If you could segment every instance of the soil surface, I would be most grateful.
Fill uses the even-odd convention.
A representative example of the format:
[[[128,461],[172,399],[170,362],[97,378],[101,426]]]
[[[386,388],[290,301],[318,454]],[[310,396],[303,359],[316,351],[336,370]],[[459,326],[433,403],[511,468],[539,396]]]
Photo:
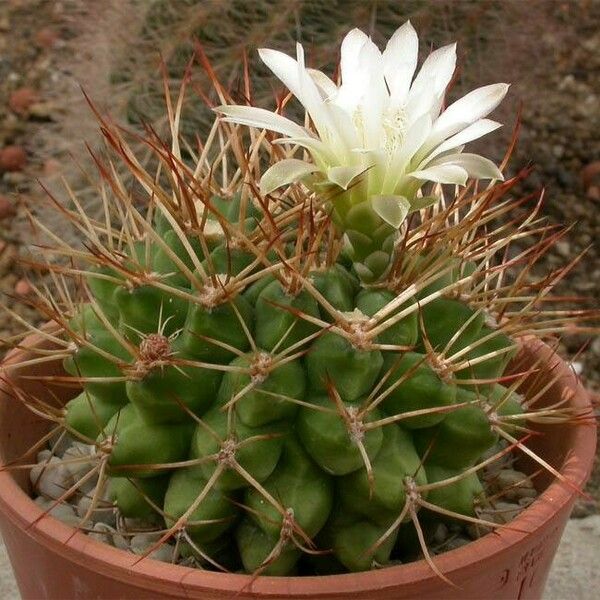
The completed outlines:
[[[469,47],[461,49],[469,64],[480,63],[487,82],[505,80],[514,82],[510,99],[497,118],[507,123],[506,134],[485,151],[500,156],[514,120],[514,110],[522,102],[522,131],[511,165],[513,171],[533,162],[535,169],[523,188],[524,193],[546,186],[546,215],[556,222],[574,225],[569,237],[553,246],[545,259],[551,267],[565,263],[587,248],[587,254],[558,287],[560,294],[600,298],[600,248],[595,242],[600,229],[600,0],[532,0],[528,3],[507,1],[470,3],[474,6],[485,6],[484,18],[473,9],[473,22],[490,40],[483,48]],[[126,38],[135,39],[143,16],[136,1],[94,3],[93,9],[83,0],[3,0],[0,4],[0,149],[4,163],[0,159],[0,289],[10,310],[32,321],[34,314],[18,302],[19,297],[30,292],[24,279],[25,271],[15,259],[32,239],[27,227],[27,216],[19,201],[26,198],[34,208],[43,200],[37,177],[51,184],[62,174],[74,171],[65,153],[73,151],[72,140],[90,136],[90,116],[77,85],[80,80],[100,98],[109,99],[112,55],[128,51]],[[564,340],[565,351],[575,358],[575,366],[591,392],[600,393],[600,337],[579,335]],[[580,516],[597,511],[600,498],[600,468],[596,469],[588,490],[596,500],[579,503],[576,514]],[[6,338],[22,327],[4,315],[0,321],[0,338]],[[588,346],[578,355],[583,343]],[[113,36],[119,29],[120,39]]]

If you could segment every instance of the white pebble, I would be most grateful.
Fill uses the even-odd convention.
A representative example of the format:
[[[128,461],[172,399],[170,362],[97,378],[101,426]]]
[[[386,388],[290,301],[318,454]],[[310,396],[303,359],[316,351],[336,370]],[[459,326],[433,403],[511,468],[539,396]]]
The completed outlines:
[[[51,516],[71,526],[78,526],[82,520],[77,517],[72,506],[65,503],[56,504],[55,501],[46,498],[42,496],[37,496],[34,501],[43,511],[48,513]]]
[[[138,554],[143,554],[154,544],[158,541],[159,535],[155,533],[141,533],[132,537],[130,543],[132,551]]]
[[[36,465],[30,470],[30,480],[35,489],[39,494],[52,499],[59,499],[74,483],[72,475],[65,467],[57,457],[51,457],[50,459]]]
[[[116,524],[116,514],[112,504],[102,500],[98,500],[95,508],[88,517],[95,523],[101,523],[113,526]],[[85,517],[93,503],[93,497],[85,495],[81,497],[77,504],[77,513],[81,518]]]
[[[433,535],[433,539],[436,544],[443,544],[447,540],[449,532],[445,524],[441,523],[436,527]]]
[[[114,530],[109,526],[104,523],[99,522],[94,524],[92,532],[87,533],[89,537],[97,541],[104,543],[111,544],[112,536]]]
[[[51,451],[47,449],[45,449],[37,453],[36,459],[36,463],[44,463],[50,460],[50,459],[53,455]]]
[[[70,435],[67,431],[63,430],[59,430],[51,437],[48,443],[54,455],[57,456],[62,457],[67,450],[72,446],[75,441],[72,435]]]
[[[175,550],[175,546],[168,544],[164,544],[149,554],[148,557],[152,559],[170,563],[174,562]]]
[[[77,481],[84,477],[95,465],[97,462],[93,455],[95,447],[76,442],[64,452],[63,458],[65,461],[65,466],[72,475],[75,481]]]

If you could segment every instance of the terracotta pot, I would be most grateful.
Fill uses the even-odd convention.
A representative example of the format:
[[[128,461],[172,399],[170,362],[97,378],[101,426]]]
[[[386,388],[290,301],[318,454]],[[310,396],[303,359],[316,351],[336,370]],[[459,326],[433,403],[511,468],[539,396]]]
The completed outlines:
[[[436,576],[424,561],[364,573],[319,577],[260,577],[253,581],[249,576],[195,570],[146,559],[137,562],[136,556],[97,542],[53,518],[45,516],[29,496],[27,474],[21,471],[0,472],[0,525],[23,598],[141,599],[190,598],[220,600],[224,598],[315,599],[327,598],[377,600],[408,598],[464,599],[469,598],[520,599],[541,597],[549,568],[578,489],[583,488],[595,456],[596,432],[589,397],[565,364],[540,342],[532,341],[522,352],[521,358],[528,366],[540,355],[548,358],[548,371],[560,377],[544,394],[543,403],[552,404],[568,396],[570,405],[587,413],[578,425],[564,424],[538,429],[542,435],[533,437],[532,447],[562,472],[572,485],[540,480],[540,487],[548,486],[539,498],[506,528],[436,558],[437,567],[457,586],[453,588]],[[5,463],[19,456],[39,438],[48,426],[7,393],[7,386],[3,384],[0,401],[0,462]],[[28,375],[57,372],[59,366],[46,363],[26,370]],[[45,386],[28,381],[29,390],[49,399],[51,391]],[[27,359],[28,353],[20,350],[10,354],[6,362],[13,363]],[[29,345],[39,343],[39,338],[29,338]],[[56,390],[65,398],[65,390]],[[543,377],[543,384],[551,378]]]

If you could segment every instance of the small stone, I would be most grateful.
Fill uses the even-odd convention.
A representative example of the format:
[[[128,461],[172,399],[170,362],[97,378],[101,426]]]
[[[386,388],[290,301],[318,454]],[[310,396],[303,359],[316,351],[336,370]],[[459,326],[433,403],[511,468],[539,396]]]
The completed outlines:
[[[50,49],[55,46],[59,39],[57,32],[53,29],[49,27],[44,27],[36,32],[34,38],[34,42],[37,47],[41,49]]]
[[[33,501],[45,512],[51,516],[71,526],[78,526],[81,520],[77,516],[72,506],[66,503],[62,503],[56,504],[56,502],[42,496],[38,496]]]
[[[163,544],[158,548],[150,553],[148,556],[148,558],[165,562],[173,563],[175,556],[175,546],[168,544]]]
[[[63,430],[62,431],[58,431],[50,438],[49,442],[49,446],[52,450],[52,454],[59,457],[63,457],[66,451],[74,444],[74,439],[67,431]]]
[[[521,498],[535,498],[538,494],[531,482],[524,473],[511,469],[503,469],[498,472],[490,483],[491,490],[495,493],[501,493],[503,499],[510,500],[517,500]]]
[[[79,527],[81,524],[81,520],[75,513],[73,507],[68,504],[60,503],[48,510],[48,514],[66,524],[75,527]]]
[[[443,544],[448,538],[449,533],[448,529],[445,524],[441,523],[436,527],[433,537],[433,541],[437,544]]]
[[[600,201],[600,186],[598,185],[593,185],[588,188],[586,192],[586,196],[591,200]]]
[[[571,248],[569,242],[565,240],[556,242],[555,247],[557,251],[561,256],[568,257],[571,255]]]
[[[130,548],[129,542],[126,536],[122,535],[116,530],[112,537],[112,545],[120,549],[125,550],[129,550]]]
[[[83,495],[78,502],[76,510],[79,517],[84,518],[87,514],[89,519],[96,523],[101,523],[113,526],[116,524],[116,512],[112,504],[102,500],[97,501],[95,509],[88,515],[88,513],[94,501],[93,496]]]
[[[471,543],[472,541],[462,536],[457,536],[448,540],[445,546],[444,550],[448,551],[452,550],[457,549]]]
[[[93,525],[92,531],[88,533],[89,537],[99,542],[108,544],[112,546],[112,537],[115,530],[107,524],[100,522],[98,522]]]
[[[573,510],[571,514],[571,518],[582,519],[594,515],[598,513],[600,507],[598,502],[594,500],[577,500],[574,505]]]
[[[37,464],[30,470],[30,480],[35,490],[41,495],[51,499],[58,499],[72,486],[74,482],[70,472],[68,471],[57,457],[52,456],[43,462]]]
[[[65,466],[72,476],[75,481],[80,481],[95,465],[98,461],[93,455],[95,450],[93,446],[78,442],[74,442],[63,454],[63,458],[65,461]]]
[[[19,171],[8,171],[3,174],[2,178],[5,183],[11,186],[19,186],[25,184],[29,182],[28,176],[23,173]]]
[[[129,545],[125,537],[118,532],[112,525],[101,522],[99,522],[94,524],[93,529],[97,532],[98,540],[123,550],[129,550]]]
[[[33,291],[31,284],[25,279],[20,279],[15,283],[14,291],[16,295],[22,297],[26,297],[30,295]]]
[[[50,450],[46,449],[45,449],[37,453],[36,459],[36,463],[43,463],[49,461],[53,454]]]
[[[0,171],[10,172],[21,171],[26,166],[27,160],[27,155],[25,151],[21,146],[11,145],[0,149]]]
[[[53,158],[49,158],[44,162],[43,167],[43,172],[46,177],[51,177],[58,174],[62,170],[62,166],[61,162]]]
[[[133,518],[124,518],[123,520],[126,531],[140,531],[144,530],[151,529],[154,525],[145,519]]]
[[[157,542],[160,536],[156,533],[140,533],[132,537],[130,543],[131,549],[134,553],[139,554],[145,554],[148,550],[151,547]]]
[[[480,513],[481,518],[488,521],[500,524],[505,524],[510,522],[523,510],[518,504],[500,501],[494,503],[494,507],[483,509]]]
[[[9,108],[16,114],[22,117],[24,117],[28,115],[32,106],[37,102],[39,102],[39,95],[37,91],[29,87],[22,87],[12,92],[9,98],[8,103]]]
[[[585,166],[581,171],[580,175],[583,188],[587,191],[592,185],[596,184],[596,185],[600,184],[600,161],[595,161]]]
[[[29,115],[31,118],[43,121],[52,121],[53,119],[54,106],[50,103],[46,102],[38,102],[33,104],[32,104],[29,110]]]
[[[15,204],[11,199],[6,196],[0,195],[0,221],[13,217],[16,213],[16,208]]]
[[[469,523],[465,528],[466,532],[472,540],[476,540],[483,536],[492,531],[491,527],[480,525],[473,523]]]

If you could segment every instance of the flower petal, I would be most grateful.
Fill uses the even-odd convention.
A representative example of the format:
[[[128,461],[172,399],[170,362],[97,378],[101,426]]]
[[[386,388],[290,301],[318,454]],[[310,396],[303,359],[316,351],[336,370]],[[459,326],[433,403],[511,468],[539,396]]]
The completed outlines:
[[[321,139],[328,145],[330,149],[341,161],[347,159],[349,150],[342,134],[338,129],[336,121],[331,114],[329,106],[323,99],[315,83],[308,73],[304,61],[304,50],[300,43],[296,43],[297,57],[297,68],[300,91],[302,102],[312,119]]]
[[[439,164],[452,165],[458,166],[464,169],[470,177],[481,179],[505,180],[498,167],[490,160],[477,154],[465,153],[459,154],[447,155],[439,159]],[[433,161],[432,166],[434,166],[437,161]]]
[[[477,139],[494,131],[503,125],[493,120],[485,119],[480,119],[463,130],[448,139],[441,144],[427,157],[426,161],[428,162],[437,156],[449,150],[453,150],[462,146],[467,143]]]
[[[254,107],[235,105],[222,105],[215,108],[215,111],[224,115],[224,121],[270,130],[292,137],[304,138],[311,137],[310,132],[289,119],[265,109]]]
[[[353,113],[364,92],[364,82],[362,78],[360,59],[360,53],[362,48],[369,40],[368,36],[357,27],[348,33],[344,38],[341,45],[340,56],[341,85],[335,98],[334,102],[345,110],[349,114]]]
[[[421,180],[425,180],[438,183],[448,184],[465,185],[468,177],[467,171],[463,168],[459,166],[451,164],[442,164],[406,174],[408,175]]]
[[[324,143],[320,139],[309,137],[295,138],[291,137],[289,138],[277,138],[271,143],[281,145],[285,144],[298,145],[308,150],[315,161],[319,164],[320,168],[324,168],[328,165],[335,163],[335,157]]]
[[[279,187],[298,181],[304,176],[319,170],[319,168],[314,164],[297,159],[289,158],[280,161],[272,165],[263,175],[260,181],[260,191],[263,196],[269,194]]]
[[[411,208],[410,202],[404,196],[394,195],[376,195],[371,198],[372,208],[376,214],[397,230],[405,219]]]
[[[420,94],[423,90],[428,89],[430,95],[434,95],[438,96],[443,93],[451,79],[455,69],[456,63],[456,42],[438,49],[433,52],[426,58],[411,87],[410,96]]]
[[[409,20],[394,32],[389,40],[383,53],[384,75],[390,91],[391,103],[394,107],[401,106],[405,101],[417,65],[418,53],[418,35]]]
[[[360,165],[356,166],[339,166],[333,167],[327,170],[327,178],[332,182],[344,190],[348,189],[351,182],[359,175],[367,170],[364,166]]]
[[[363,95],[360,103],[363,126],[365,148],[375,149],[380,146],[382,134],[383,115],[389,103],[389,94],[385,81],[383,59],[381,50],[369,39],[361,48],[359,57],[360,65],[363,75]]]
[[[338,90],[338,88],[334,82],[325,74],[320,70],[308,68],[307,71],[317,86],[321,93],[324,100],[326,100],[335,96]]]
[[[258,52],[260,57],[263,62],[284,84],[298,99],[303,104],[302,94],[298,75],[298,65],[296,60],[289,56],[279,51],[262,47]]]
[[[509,85],[504,83],[498,83],[475,89],[449,106],[439,117],[434,124],[429,144],[435,145],[452,135],[462,130],[469,125],[487,115],[498,106],[507,93]]]

